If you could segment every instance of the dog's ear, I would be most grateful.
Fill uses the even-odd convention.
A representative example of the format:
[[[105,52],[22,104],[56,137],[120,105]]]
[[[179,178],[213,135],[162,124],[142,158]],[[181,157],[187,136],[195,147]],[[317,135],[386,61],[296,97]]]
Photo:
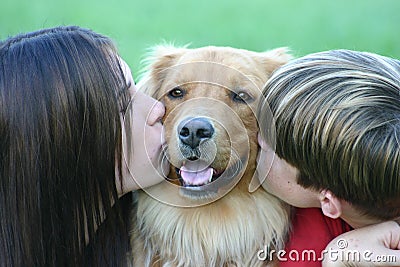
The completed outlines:
[[[259,59],[265,71],[269,74],[268,76],[279,67],[283,65],[292,59],[294,57],[290,54],[290,50],[286,47],[281,47],[275,49],[259,53]]]
[[[143,61],[146,66],[142,72],[143,73],[137,85],[138,89],[143,92],[156,98],[161,97],[157,95],[157,94],[164,81],[170,67],[176,64],[185,51],[187,50],[186,47],[176,47],[172,45],[159,45],[150,49],[150,51],[147,56]]]

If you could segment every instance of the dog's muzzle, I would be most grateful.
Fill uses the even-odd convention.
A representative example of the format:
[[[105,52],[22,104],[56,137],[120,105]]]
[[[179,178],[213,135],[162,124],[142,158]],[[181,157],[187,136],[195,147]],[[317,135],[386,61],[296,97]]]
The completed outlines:
[[[204,117],[190,117],[185,119],[178,125],[177,132],[180,145],[179,145],[181,154],[184,159],[181,166],[177,170],[182,185],[188,187],[205,185],[211,182],[217,171],[210,166],[214,159],[216,150],[211,147],[208,144],[214,141],[210,140],[213,136],[215,131],[213,126],[209,119]]]

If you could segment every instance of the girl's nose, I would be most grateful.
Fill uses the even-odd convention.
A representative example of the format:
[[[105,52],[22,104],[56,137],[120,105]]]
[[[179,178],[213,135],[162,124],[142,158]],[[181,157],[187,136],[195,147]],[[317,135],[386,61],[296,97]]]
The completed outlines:
[[[161,102],[154,99],[148,96],[145,96],[149,99],[147,99],[150,103],[149,102],[150,111],[149,115],[147,119],[147,124],[149,125],[153,125],[158,122],[161,122],[162,119],[165,114],[165,108],[163,104]]]

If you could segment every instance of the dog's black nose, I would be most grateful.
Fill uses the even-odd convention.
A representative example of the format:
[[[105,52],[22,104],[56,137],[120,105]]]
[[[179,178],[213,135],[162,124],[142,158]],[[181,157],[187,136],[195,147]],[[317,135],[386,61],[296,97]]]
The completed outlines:
[[[214,133],[214,129],[212,125],[207,118],[192,118],[183,121],[179,124],[178,129],[179,138],[181,142],[191,147],[191,148],[195,148],[199,145],[202,140],[206,140],[211,138]]]

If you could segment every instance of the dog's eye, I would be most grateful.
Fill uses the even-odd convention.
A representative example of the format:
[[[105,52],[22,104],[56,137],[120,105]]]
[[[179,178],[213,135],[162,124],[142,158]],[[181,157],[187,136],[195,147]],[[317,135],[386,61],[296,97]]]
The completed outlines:
[[[181,88],[177,87],[173,89],[169,92],[170,93],[168,95],[172,98],[179,98],[183,97],[184,93],[184,92]]]
[[[236,102],[244,102],[251,101],[252,99],[252,98],[248,93],[244,92],[240,92],[238,93],[234,93],[233,96],[233,100]]]

